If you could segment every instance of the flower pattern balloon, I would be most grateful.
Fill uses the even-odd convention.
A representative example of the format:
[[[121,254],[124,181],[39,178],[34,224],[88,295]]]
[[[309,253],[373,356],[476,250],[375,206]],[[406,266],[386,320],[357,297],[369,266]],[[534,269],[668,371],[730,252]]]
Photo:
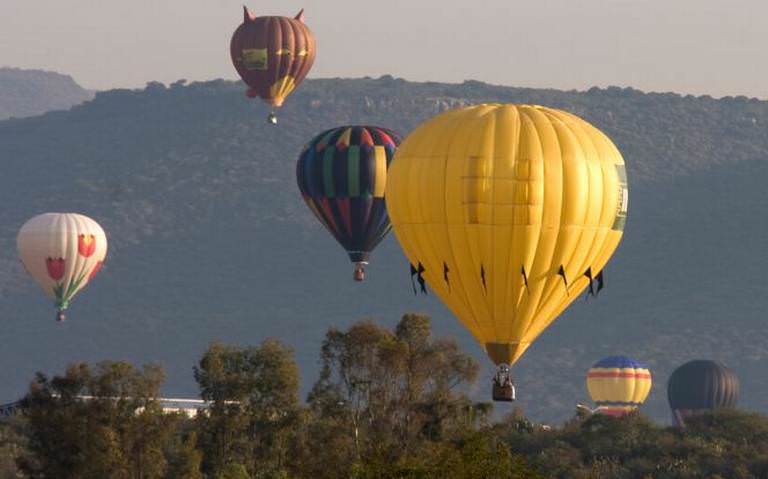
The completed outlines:
[[[43,289],[46,294],[53,299],[58,310],[57,318],[60,322],[65,318],[64,313],[74,296],[92,279],[102,266],[107,253],[107,241],[105,233],[98,223],[89,217],[74,213],[46,213],[34,217],[26,222],[21,228],[17,237],[17,245],[19,256],[27,271]]]

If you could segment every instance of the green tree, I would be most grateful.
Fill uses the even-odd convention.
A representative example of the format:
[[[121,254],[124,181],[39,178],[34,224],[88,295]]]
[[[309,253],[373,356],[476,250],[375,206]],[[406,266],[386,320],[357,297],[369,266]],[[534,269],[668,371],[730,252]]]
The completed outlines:
[[[193,431],[188,433],[176,434],[173,439],[166,446],[166,457],[168,457],[168,467],[165,475],[165,479],[202,479],[201,467],[202,461],[202,453],[197,447],[197,433]]]
[[[198,416],[200,446],[204,452],[203,469],[206,473],[215,477],[232,464],[243,464],[250,475],[280,472],[289,468],[289,454],[299,416],[298,391],[298,369],[290,349],[275,340],[267,340],[257,347],[244,347],[228,346],[218,343],[211,344],[194,371],[201,393],[201,398],[213,402],[207,414]]]
[[[0,478],[13,478],[22,477],[17,464],[22,457],[28,456],[29,453],[27,444],[28,440],[23,419],[16,417],[0,420]]]
[[[462,387],[472,382],[477,375],[478,365],[472,358],[462,353],[453,341],[432,339],[429,317],[411,314],[403,316],[393,332],[367,321],[356,323],[346,331],[331,329],[326,335],[321,354],[321,374],[309,396],[314,432],[339,445],[330,450],[320,445],[308,448],[313,452],[308,459],[345,464],[362,463],[375,456],[385,463],[394,463],[418,450],[420,441],[440,439],[447,428],[464,426],[471,410],[471,403],[461,392]],[[328,429],[325,433],[315,430],[321,425]],[[341,455],[333,460],[332,454]]]
[[[55,376],[50,379],[39,372],[21,404],[29,426],[29,444],[30,456],[19,460],[20,469],[33,478],[124,479],[163,479],[167,468],[166,443],[171,440],[179,420],[178,416],[164,414],[156,399],[164,377],[162,370],[154,365],[145,366],[143,370],[137,370],[129,364],[121,362],[101,362],[93,368],[83,363],[71,365],[63,376]]]
[[[251,479],[251,477],[248,473],[245,465],[230,463],[223,468],[215,477],[215,479]]]

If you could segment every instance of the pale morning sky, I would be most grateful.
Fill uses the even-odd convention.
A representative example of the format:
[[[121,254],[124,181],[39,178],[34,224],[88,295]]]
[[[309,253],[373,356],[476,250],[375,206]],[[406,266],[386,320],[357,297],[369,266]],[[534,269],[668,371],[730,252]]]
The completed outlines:
[[[460,82],[468,78],[503,85],[576,89],[610,85],[631,86],[648,91],[675,91],[684,93],[768,97],[768,1],[764,0],[389,0],[247,0],[247,4],[258,14],[293,15],[304,6],[308,24],[318,38],[318,56],[310,77],[356,77],[388,74],[418,81]],[[95,89],[142,86],[148,81],[200,80],[237,77],[229,62],[228,46],[231,33],[241,21],[241,0],[0,0],[0,66],[48,69],[70,74],[83,86]]]

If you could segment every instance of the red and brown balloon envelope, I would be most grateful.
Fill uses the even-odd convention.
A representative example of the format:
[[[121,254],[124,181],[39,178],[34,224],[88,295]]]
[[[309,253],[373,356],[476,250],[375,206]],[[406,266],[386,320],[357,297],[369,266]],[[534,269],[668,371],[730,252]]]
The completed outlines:
[[[260,98],[275,108],[282,106],[285,99],[304,79],[313,65],[316,52],[316,44],[313,34],[304,22],[303,9],[293,18],[278,16],[255,16],[244,6],[244,21],[236,30],[232,36],[230,48],[233,65],[248,87],[247,96]]]

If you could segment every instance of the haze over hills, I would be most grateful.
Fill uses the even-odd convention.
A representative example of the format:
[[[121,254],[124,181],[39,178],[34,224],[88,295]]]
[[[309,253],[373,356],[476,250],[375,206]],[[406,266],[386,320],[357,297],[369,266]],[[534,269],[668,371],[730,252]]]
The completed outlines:
[[[574,92],[503,87],[474,82],[460,84],[416,83],[386,78],[308,80],[287,102],[276,128],[265,124],[266,107],[245,100],[241,84],[223,81],[165,86],[153,82],[143,91],[115,90],[97,93],[93,100],[64,112],[0,122],[0,199],[6,207],[0,210],[0,310],[3,338],[0,401],[20,397],[36,369],[55,373],[74,360],[125,359],[138,363],[160,361],[168,371],[167,395],[195,395],[191,368],[211,339],[250,345],[271,336],[294,346],[302,369],[304,392],[316,378],[319,349],[325,330],[368,317],[392,326],[404,312],[421,311],[431,314],[436,332],[456,338],[486,366],[474,395],[487,400],[492,369],[479,347],[433,295],[413,297],[406,261],[391,234],[375,253],[366,283],[354,284],[345,254],[310,215],[296,188],[294,164],[304,142],[323,129],[347,123],[377,124],[407,133],[421,121],[445,109],[478,102],[536,103],[570,110],[609,134],[626,157],[630,186],[629,218],[622,245],[606,270],[607,287],[597,300],[579,301],[544,333],[514,369],[522,409],[535,420],[560,421],[572,415],[575,403],[588,401],[582,378],[590,365],[607,354],[625,353],[650,364],[656,381],[645,411],[661,421],[667,418],[665,382],[673,368],[686,360],[703,357],[721,359],[741,374],[744,406],[768,413],[768,380],[763,373],[768,360],[765,234],[768,230],[766,183],[768,179],[768,102],[744,98],[715,99],[614,88]],[[103,274],[76,299],[65,324],[54,323],[54,310],[18,264],[15,247],[16,230],[30,216],[45,211],[79,211],[99,221],[110,236],[110,252]]]
[[[84,89],[74,81],[72,77],[53,72],[38,70],[27,70],[15,68],[0,67],[0,121],[13,117],[20,118],[38,115],[53,110],[64,110],[93,98],[93,92]]]

